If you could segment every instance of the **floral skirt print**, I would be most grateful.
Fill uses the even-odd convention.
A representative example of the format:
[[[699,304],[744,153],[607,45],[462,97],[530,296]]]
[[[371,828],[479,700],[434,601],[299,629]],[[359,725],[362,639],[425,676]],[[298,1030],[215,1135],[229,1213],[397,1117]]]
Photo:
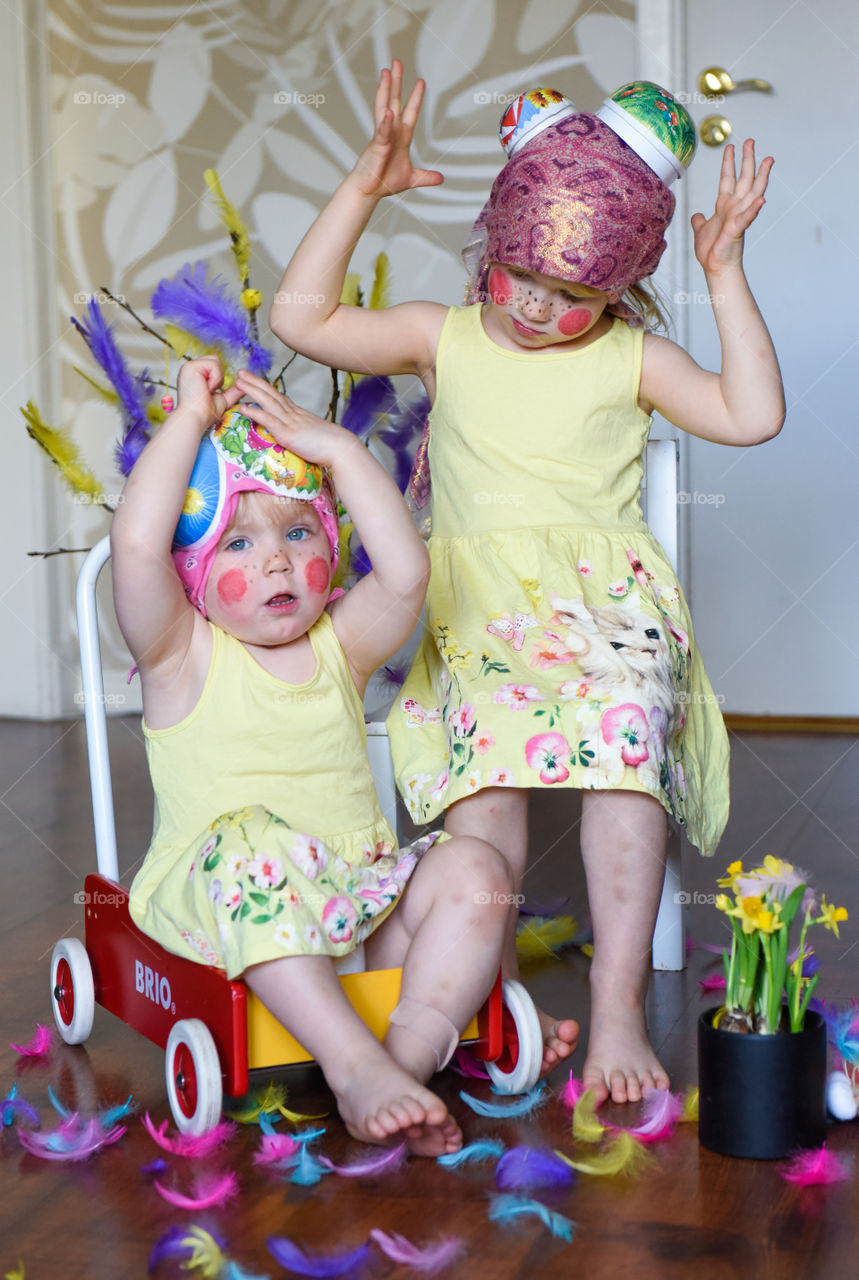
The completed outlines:
[[[728,742],[718,704],[695,648],[688,611],[670,564],[645,525],[605,530],[535,528],[475,537],[431,538],[432,572],[423,642],[388,722],[398,782],[414,822],[428,822],[455,801],[486,787],[613,789],[639,790],[655,797],[706,855],[714,851],[727,817]]]
[[[259,804],[221,816],[193,842],[187,854],[176,861],[149,898],[142,928],[158,937],[171,936],[170,949],[189,958],[223,968],[232,979],[251,965],[291,955],[345,956],[356,949],[390,914],[422,854],[437,840],[437,833],[427,834],[401,850],[377,838],[378,826],[370,829],[364,845],[350,833],[350,858],[313,836],[295,830]]]

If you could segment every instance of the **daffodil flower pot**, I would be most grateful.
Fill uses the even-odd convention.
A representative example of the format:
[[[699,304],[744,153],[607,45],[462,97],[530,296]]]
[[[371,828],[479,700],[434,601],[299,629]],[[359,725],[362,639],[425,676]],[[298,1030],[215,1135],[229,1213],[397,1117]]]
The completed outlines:
[[[725,1155],[762,1159],[779,1159],[801,1148],[817,1148],[824,1142],[826,1126],[825,1100],[827,1048],[825,1022],[817,1012],[806,1012],[803,1030],[796,1032],[781,1031],[772,1035],[744,1034],[713,1027],[717,1008],[702,1012],[698,1024],[699,1140],[707,1148]]]

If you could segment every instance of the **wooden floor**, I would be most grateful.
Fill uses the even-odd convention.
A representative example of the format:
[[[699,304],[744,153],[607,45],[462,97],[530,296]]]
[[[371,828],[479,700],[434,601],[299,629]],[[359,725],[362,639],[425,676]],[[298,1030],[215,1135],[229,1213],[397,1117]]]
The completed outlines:
[[[847,1159],[851,1177],[830,1189],[798,1191],[780,1177],[777,1164],[725,1159],[700,1148],[693,1126],[653,1149],[653,1165],[634,1182],[583,1178],[552,1205],[578,1224],[573,1243],[558,1242],[533,1218],[512,1229],[488,1222],[488,1196],[494,1189],[491,1165],[453,1173],[430,1161],[413,1160],[394,1177],[355,1181],[328,1176],[314,1188],[300,1189],[251,1164],[259,1132],[245,1127],[206,1167],[238,1171],[242,1195],[225,1209],[190,1214],[163,1203],[140,1168],[159,1153],[136,1117],[122,1141],[79,1166],[50,1164],[22,1151],[12,1126],[0,1134],[0,1275],[24,1262],[27,1280],[112,1280],[144,1276],[153,1243],[171,1226],[198,1223],[222,1232],[232,1257],[251,1275],[285,1275],[266,1249],[267,1236],[287,1236],[317,1251],[359,1246],[374,1226],[423,1243],[452,1233],[466,1242],[468,1254],[445,1274],[489,1280],[572,1273],[588,1276],[683,1277],[851,1277],[859,1270],[858,1123],[831,1126],[828,1145]],[[89,790],[82,726],[78,723],[34,724],[0,721],[0,851],[5,889],[0,896],[0,1097],[17,1081],[19,1093],[52,1125],[48,1085],[69,1105],[117,1104],[133,1094],[140,1115],[148,1111],[157,1124],[168,1118],[161,1052],[99,1008],[87,1047],[55,1049],[49,1061],[25,1069],[8,1043],[28,1039],[38,1021],[49,1022],[48,962],[56,938],[82,934],[82,909],[74,901],[85,873],[94,867]],[[730,860],[776,853],[811,869],[818,886],[852,913],[839,943],[826,934],[821,995],[840,1002],[858,996],[859,740],[850,737],[745,735],[733,738],[733,814],[718,858],[707,864],[690,849],[684,855],[684,887],[691,895],[690,934],[706,942],[724,941],[714,909],[702,900]],[[678,1090],[694,1083],[696,1019],[704,1006],[698,980],[713,958],[697,950],[684,973],[653,975],[649,1014],[652,1039]],[[572,893],[574,913],[582,920],[587,912],[576,838],[575,799],[546,793],[534,798],[533,869],[525,889],[533,898]],[[122,876],[128,882],[146,845],[151,805],[138,723],[116,719],[110,726]],[[477,1118],[457,1097],[465,1082],[448,1071],[437,1082],[470,1140],[482,1135],[570,1149],[568,1112],[553,1098],[536,1118],[511,1123]],[[587,959],[577,950],[529,973],[529,985],[546,1008],[588,1019]],[[310,1113],[330,1110],[330,1097],[313,1067],[283,1072],[293,1107]],[[336,1162],[360,1151],[331,1115],[321,1149]],[[407,1272],[378,1257],[364,1275],[399,1276]],[[631,1124],[635,1108],[615,1108],[608,1116]],[[185,1276],[175,1263],[162,1263],[156,1276]],[[188,1179],[188,1169],[175,1160],[169,1180]]]

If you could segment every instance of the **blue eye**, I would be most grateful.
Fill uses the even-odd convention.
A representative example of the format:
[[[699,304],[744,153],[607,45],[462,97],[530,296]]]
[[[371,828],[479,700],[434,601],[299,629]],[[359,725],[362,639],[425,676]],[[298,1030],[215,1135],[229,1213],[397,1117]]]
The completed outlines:
[[[287,540],[295,541],[304,540],[305,538],[310,536],[310,530],[304,526],[292,528],[287,532]]]
[[[243,536],[237,536],[228,542],[225,549],[230,550],[238,551],[246,549],[250,544],[248,539]]]

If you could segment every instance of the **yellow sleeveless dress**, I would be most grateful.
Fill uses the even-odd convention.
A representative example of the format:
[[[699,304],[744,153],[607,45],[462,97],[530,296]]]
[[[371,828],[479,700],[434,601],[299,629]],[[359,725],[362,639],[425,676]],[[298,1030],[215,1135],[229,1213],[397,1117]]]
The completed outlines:
[[[607,334],[581,350],[533,353],[507,351],[490,341],[478,305],[449,310],[438,345],[436,399],[430,417],[429,460],[432,488],[430,552],[432,568],[422,643],[387,722],[400,789],[415,822],[429,822],[456,800],[488,786],[638,789],[656,797],[706,856],[713,853],[727,820],[729,749],[722,716],[696,647],[687,606],[668,558],[644,522],[639,502],[643,453],[652,419],[637,406],[644,332],[616,318]]]
[[[209,672],[198,703],[182,722],[165,730],[143,727],[157,807],[152,843],[130,890],[130,913],[139,927],[173,953],[226,969],[228,978],[239,976],[249,965],[289,955],[326,954],[337,958],[351,952],[387,917],[399,898],[418,859],[434,840],[423,837],[405,849],[396,849],[395,835],[381,814],[367,755],[363,707],[329,616],[324,612],[308,634],[318,663],[313,678],[300,685],[287,684],[263,669],[237,639],[212,626],[213,648]]]

